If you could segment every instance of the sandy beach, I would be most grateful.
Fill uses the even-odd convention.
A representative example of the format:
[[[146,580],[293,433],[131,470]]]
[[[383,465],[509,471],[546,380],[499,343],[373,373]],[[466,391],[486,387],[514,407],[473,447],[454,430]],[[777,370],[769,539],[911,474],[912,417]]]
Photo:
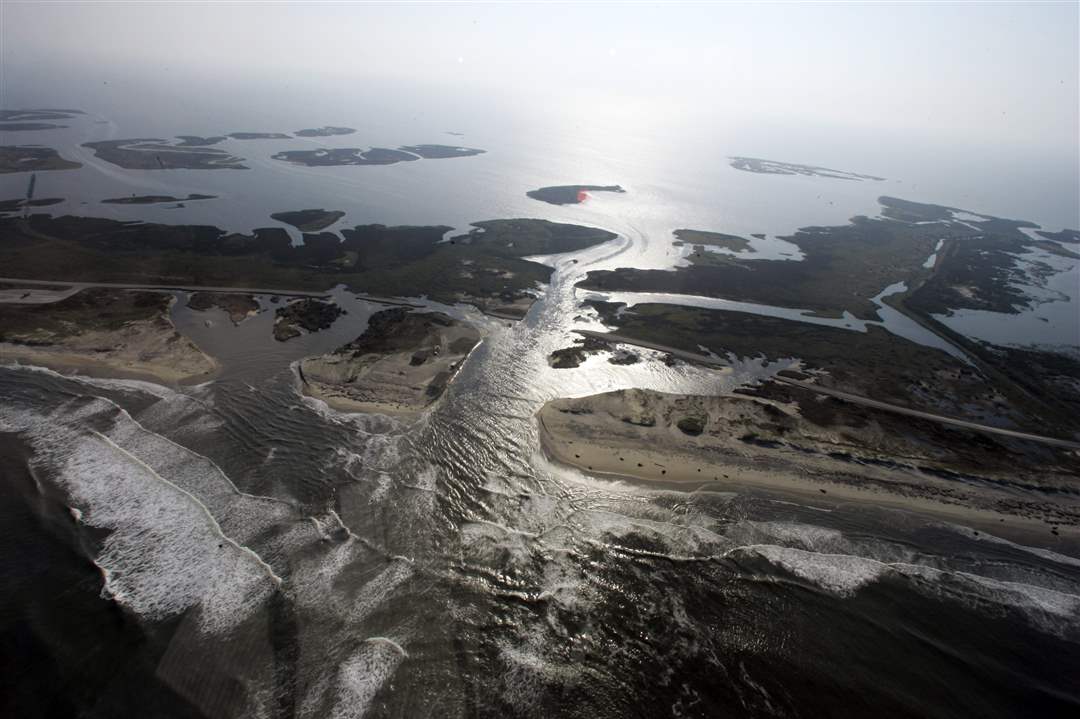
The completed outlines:
[[[759,489],[827,503],[862,502],[930,515],[973,526],[1045,538],[1061,537],[1080,538],[1080,503],[1064,498],[1049,484],[1046,493],[1002,476],[950,478],[941,461],[903,439],[886,438],[873,424],[855,430],[848,426],[822,427],[801,418],[793,408],[777,402],[742,396],[702,397],[635,390],[624,390],[589,397],[551,401],[537,414],[542,449],[551,460],[597,475],[689,491],[708,489],[719,491]],[[699,434],[696,420],[704,420]]]
[[[76,315],[62,302],[40,305],[39,314],[25,317],[21,329],[7,333],[0,344],[0,362],[38,365],[62,371],[78,371],[96,375],[155,380],[168,384],[201,382],[211,378],[219,369],[218,363],[177,330],[169,318],[168,309],[176,299],[171,297],[154,301],[155,305],[136,310],[139,317],[116,326],[103,322],[91,327],[85,315]],[[106,301],[100,308],[105,317],[115,305]],[[121,304],[132,302],[130,294],[118,294]],[[90,314],[86,307],[79,307],[77,311]],[[55,315],[49,312],[56,307]]]
[[[414,418],[437,402],[467,356],[480,340],[480,333],[475,327],[452,319],[440,313],[414,313],[405,308],[396,308],[376,313],[363,336],[331,353],[302,360],[297,367],[304,393],[324,401],[330,406],[341,411],[385,414],[398,417]]]

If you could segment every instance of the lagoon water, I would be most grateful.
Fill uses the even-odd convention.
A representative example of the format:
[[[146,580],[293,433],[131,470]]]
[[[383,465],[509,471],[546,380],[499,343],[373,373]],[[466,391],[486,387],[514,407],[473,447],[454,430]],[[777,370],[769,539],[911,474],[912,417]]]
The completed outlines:
[[[582,295],[573,286],[591,269],[674,266],[682,257],[669,232],[678,226],[771,237],[876,211],[876,196],[890,194],[1045,222],[1052,230],[1069,223],[1067,202],[1004,200],[1000,188],[926,179],[880,154],[837,151],[836,161],[781,139],[772,153],[750,131],[679,133],[643,118],[543,107],[511,114],[497,99],[399,96],[382,87],[368,103],[294,86],[291,97],[250,90],[241,109],[211,91],[184,103],[154,103],[156,88],[138,107],[122,94],[36,98],[18,104],[81,107],[95,115],[63,132],[6,134],[3,142],[47,142],[87,165],[79,171],[38,173],[36,196],[67,198],[45,211],[216,225],[238,231],[274,224],[269,213],[312,207],[345,210],[344,223],[447,224],[463,231],[472,220],[524,216],[595,225],[619,232],[619,240],[551,261],[557,272],[526,320],[510,325],[462,307],[440,308],[478,323],[486,335],[437,409],[411,427],[385,417],[341,414],[300,395],[291,363],[357,336],[378,306],[336,291],[348,313],[332,330],[283,344],[271,340],[269,310],[234,328],[221,314],[174,309],[175,324],[224,364],[220,378],[177,390],[139,382],[66,377],[34,368],[0,368],[0,458],[6,495],[0,535],[1,621],[15,628],[25,662],[12,673],[24,706],[64,715],[79,707],[91,716],[510,716],[1071,716],[1080,706],[1080,551],[1064,543],[1040,549],[901,512],[722,489],[687,493],[589,477],[551,464],[539,453],[534,414],[546,400],[631,387],[711,393],[773,374],[785,365],[744,361],[727,374],[652,361],[621,367],[594,356],[576,371],[552,370],[545,357],[570,342]],[[357,127],[356,135],[288,141],[227,141],[218,146],[248,159],[251,171],[125,171],[94,159],[79,143],[92,139],[293,130],[329,124]],[[268,159],[279,150],[313,146],[388,146],[438,142],[484,148],[484,156],[373,167],[303,168]],[[727,167],[726,154],[754,155],[891,177],[887,184],[748,174]],[[525,198],[527,189],[575,182],[624,185],[626,195],[599,193],[580,206],[556,207]],[[101,205],[107,196],[220,194],[184,207]],[[21,196],[26,177],[0,177],[0,198]],[[937,197],[902,192],[908,184],[943,189]]]

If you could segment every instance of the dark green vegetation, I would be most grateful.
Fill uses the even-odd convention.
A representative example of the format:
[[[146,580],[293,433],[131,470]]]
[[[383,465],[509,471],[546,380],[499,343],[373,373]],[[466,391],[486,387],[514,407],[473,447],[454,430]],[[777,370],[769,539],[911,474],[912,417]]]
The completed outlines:
[[[413,146],[403,146],[398,149],[414,154],[426,159],[444,159],[477,155],[485,153],[485,150],[437,144],[422,144]]]
[[[824,386],[904,406],[960,417],[988,424],[1011,425],[1042,433],[1067,435],[1070,427],[1080,427],[1076,417],[1071,421],[1054,407],[991,379],[995,379],[937,349],[925,347],[873,326],[865,333],[746,313],[656,304],[636,305],[618,317],[609,311],[604,320],[619,335],[698,354],[702,345],[720,356],[730,354],[740,358],[761,356],[769,360],[793,358],[802,360],[806,369],[818,375],[816,381]],[[1051,368],[1055,372],[1077,372],[1080,363],[1063,360],[1064,365]],[[1068,374],[1059,378],[1067,383]]]
[[[299,137],[321,137],[352,134],[356,132],[355,128],[327,126],[320,128],[314,128],[298,130],[294,134]]]
[[[259,304],[251,294],[214,292],[193,292],[188,300],[187,307],[197,311],[204,311],[217,307],[228,313],[231,321],[237,325],[252,314],[258,312]]]
[[[1015,266],[1016,255],[1038,247],[1059,255],[1076,256],[1050,240],[1035,240],[1019,230],[1031,223],[993,218],[964,223],[952,220],[952,208],[881,197],[885,218],[854,217],[847,226],[806,227],[783,239],[799,246],[806,258],[801,261],[755,260],[701,251],[690,256],[694,265],[671,271],[627,268],[589,273],[581,286],[604,291],[647,291],[683,293],[810,310],[838,317],[845,310],[865,320],[878,318],[872,298],[893,283],[904,281],[912,291],[906,304],[918,312],[941,314],[955,307],[1013,312],[1029,304],[1029,298],[1013,283],[1021,277]],[[946,240],[934,269],[922,266],[941,240]],[[722,241],[733,236],[717,235]]]
[[[526,193],[528,197],[555,205],[578,204],[584,200],[584,192],[611,192],[622,193],[626,191],[619,185],[604,186],[594,185],[568,185],[566,186],[553,186],[540,188]]]
[[[906,306],[925,314],[950,314],[953,309],[976,309],[1007,313],[1014,313],[1030,305],[1031,299],[1018,284],[1026,281],[1031,273],[1044,274],[1053,272],[1053,268],[1043,263],[1031,261],[1027,271],[1016,266],[1016,255],[1036,244],[1023,234],[1014,237],[988,234],[975,239],[956,242],[947,242],[938,255],[937,272],[905,299]]]
[[[9,131],[36,131],[52,129],[59,129],[67,127],[66,125],[59,125],[51,123],[41,123],[23,122],[21,123],[4,123],[0,124],[0,132]]]
[[[883,206],[882,215],[889,218],[905,222],[919,222],[952,220],[955,209],[943,206],[910,201],[888,196],[882,196],[877,199]]]
[[[508,256],[520,257],[534,255],[546,255],[574,251],[614,239],[618,235],[605,230],[583,226],[531,219],[499,219],[472,223],[474,229],[467,234],[456,236],[452,242],[480,247]]]
[[[822,177],[836,179],[883,181],[885,178],[859,174],[816,166],[781,162],[747,157],[729,157],[730,164],[733,168],[744,171],[762,174],[799,175]]]
[[[703,432],[707,423],[707,419],[697,416],[689,416],[678,419],[677,426],[683,433],[693,436],[698,436]]]
[[[359,148],[339,148],[337,149],[300,150],[278,152],[271,158],[312,167],[325,166],[366,165],[386,165],[406,161],[412,161],[420,159],[416,155],[401,151],[384,148],[372,148],[368,150],[363,150]]]
[[[548,361],[550,366],[557,369],[576,368],[590,355],[610,348],[608,343],[594,337],[589,336],[576,339],[574,346],[559,349],[552,352],[549,356]]]
[[[637,363],[640,361],[640,357],[637,353],[626,350],[620,349],[614,352],[611,357],[608,358],[608,363],[616,365],[632,365]]]
[[[133,321],[155,319],[167,311],[172,297],[167,293],[127,291],[116,289],[93,288],[83,290],[60,301],[44,304],[0,304],[0,342],[18,342],[32,344],[26,337],[37,333],[58,336],[74,335],[93,330],[116,330]]]
[[[364,332],[354,340],[335,350],[335,354],[349,354],[355,357],[371,354],[386,355],[412,350],[423,344],[434,331],[460,324],[442,312],[414,312],[404,307],[395,307],[377,312],[370,317],[368,325]],[[466,353],[472,347],[463,349]]]
[[[306,234],[304,246],[294,246],[283,228],[260,228],[250,234],[228,233],[212,226],[151,224],[107,219],[32,215],[28,220],[0,217],[0,265],[8,275],[30,279],[293,289],[322,291],[343,283],[355,291],[384,296],[426,296],[445,302],[468,301],[485,308],[525,298],[536,285],[549,279],[552,269],[523,257],[577,250],[612,239],[617,235],[603,230],[537,220],[497,220],[478,223],[470,233],[442,242],[449,227],[391,227],[367,224],[342,231],[343,239],[334,233]]]
[[[346,148],[284,151],[273,155],[273,159],[311,166],[376,165],[385,165],[421,159],[442,159],[482,154],[484,150],[438,145],[403,146],[397,149],[379,148],[371,148],[366,150],[359,148]]]
[[[0,174],[20,172],[75,169],[82,167],[81,163],[70,161],[62,158],[56,149],[38,146],[0,146]]]
[[[228,135],[231,139],[242,140],[280,139],[291,139],[290,135],[284,133],[268,132],[235,132]]]
[[[750,251],[751,247],[750,242],[743,237],[720,233],[689,229],[677,229],[673,233],[677,239],[673,244],[678,245],[688,244],[693,245],[706,245],[726,248],[738,252]]]
[[[981,215],[984,219],[967,223],[974,228],[966,238],[947,239],[939,254],[934,272],[920,284],[909,283],[913,290],[904,297],[904,306],[923,315],[948,314],[955,309],[975,309],[1011,313],[1030,307],[1032,300],[1018,285],[1036,281],[1053,273],[1055,269],[1045,263],[1029,259],[1025,269],[1018,268],[1016,257],[1037,248],[1059,256],[1080,259],[1079,255],[1048,239],[1042,240],[1033,239],[1020,229],[1038,228],[1035,224],[1024,221],[1002,219]],[[891,209],[899,206],[905,216],[913,219],[930,216],[938,217],[942,211],[952,213],[955,209],[909,202],[898,205],[894,198],[882,197],[881,201]]]
[[[1080,230],[1064,229],[1058,232],[1050,232],[1041,230],[1037,230],[1037,234],[1050,240],[1065,243],[1080,243]]]
[[[807,309],[838,317],[846,310],[861,318],[877,319],[876,305],[870,300],[891,283],[910,279],[923,271],[922,265],[940,238],[971,236],[972,229],[943,224],[911,225],[895,221],[856,217],[846,226],[804,228],[784,239],[799,246],[806,258],[801,261],[771,260],[747,260],[734,256],[702,252],[693,265],[671,271],[622,268],[612,271],[590,272],[581,285],[590,289],[608,291],[644,291],[692,294],[787,307]]]
[[[206,137],[186,135],[176,136],[181,141],[175,145],[181,147],[192,147],[207,146],[217,144],[227,139],[227,136],[212,136]]]
[[[337,318],[344,314],[344,310],[335,303],[311,298],[306,298],[292,302],[285,306],[277,309],[273,333],[277,341],[285,341],[301,335],[301,329],[307,332],[314,332],[329,328]]]
[[[37,290],[60,291],[68,289],[69,285],[45,285],[36,283],[32,285],[21,282],[0,282],[0,290],[10,290],[17,289],[22,290],[33,289]]]
[[[0,201],[0,214],[5,213],[17,212],[25,207],[38,207],[54,205],[64,202],[64,198],[41,198],[32,200],[14,199]]]
[[[193,193],[184,198],[162,195],[148,195],[106,199],[100,202],[107,204],[152,204],[182,202],[214,199],[218,196],[198,194]]]
[[[806,257],[802,262],[750,261],[716,255],[712,264],[691,266],[672,272],[628,270],[588,274],[584,286],[596,289],[682,292],[836,313],[844,309],[863,317],[875,317],[870,299],[893,282],[905,282],[908,289],[884,300],[931,331],[967,352],[976,362],[978,382],[998,396],[1000,414],[1037,432],[1054,426],[1062,436],[1078,425],[1080,362],[1031,349],[999,348],[962,336],[933,318],[961,307],[1014,313],[1032,304],[1017,281],[1033,282],[1054,270],[1048,264],[1028,259],[1025,273],[1016,268],[1016,256],[1036,248],[1072,257],[1076,254],[1047,239],[1033,239],[1020,229],[1035,227],[1031,223],[990,217],[962,222],[953,219],[953,208],[881,197],[888,218],[875,220],[858,217],[844,227],[804,228],[788,239],[800,246]],[[593,303],[606,325],[627,326],[644,340],[691,349],[702,343],[715,351],[797,357],[825,369],[853,392],[908,405],[946,403],[957,397],[963,401],[944,411],[990,423],[997,420],[988,398],[955,379],[935,384],[935,379],[955,374],[947,365],[960,366],[959,378],[973,371],[940,352],[915,345],[876,328],[865,334],[733,313],[710,315],[708,310],[641,308],[619,319],[612,303]],[[932,269],[922,266],[939,239],[945,240]],[[693,326],[679,337],[678,326]],[[644,322],[641,315],[656,315]],[[716,346],[705,340],[713,335]]]
[[[85,114],[78,110],[68,109],[27,109],[25,110],[0,110],[0,122],[61,120],[66,119],[73,119],[75,115],[80,115]]]
[[[335,223],[346,214],[342,211],[330,211],[322,209],[308,209],[295,211],[275,213],[271,214],[271,218],[293,226],[303,232],[317,232]]]
[[[332,404],[343,402],[355,409],[357,401],[371,409],[410,413],[420,411],[441,396],[468,354],[482,339],[477,328],[438,312],[413,312],[402,306],[372,314],[363,334],[329,354],[304,360],[300,366],[300,375],[308,391]]]
[[[553,351],[549,356],[548,361],[550,366],[557,369],[576,368],[587,358],[586,352],[579,346],[573,346],[571,347],[563,348]]]
[[[169,141],[158,139],[125,139],[84,143],[84,147],[90,147],[98,158],[127,169],[149,170],[166,169],[248,169],[242,163],[242,159],[218,149],[181,144],[170,144]]]

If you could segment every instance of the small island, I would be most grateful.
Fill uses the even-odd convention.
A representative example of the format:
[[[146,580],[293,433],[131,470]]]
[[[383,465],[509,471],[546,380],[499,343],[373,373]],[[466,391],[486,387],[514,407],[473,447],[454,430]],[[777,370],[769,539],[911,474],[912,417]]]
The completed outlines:
[[[206,311],[214,307],[221,309],[227,313],[231,322],[236,326],[259,311],[260,307],[254,296],[249,294],[202,291],[191,293],[186,306],[195,311]]]
[[[799,175],[861,181],[865,180],[876,181],[883,181],[887,178],[859,174],[817,166],[774,161],[757,158],[733,156],[729,158],[731,167],[738,170],[761,174],[788,175]]]
[[[548,358],[548,365],[555,369],[569,369],[579,367],[590,355],[610,349],[609,343],[597,337],[591,335],[577,338],[573,345],[553,351]]]
[[[237,140],[254,140],[277,139],[291,139],[291,136],[285,133],[275,132],[235,132],[229,134],[228,137]]]
[[[159,139],[136,138],[130,139],[101,141],[84,143],[83,146],[92,149],[97,157],[126,169],[147,170],[170,169],[248,169],[239,158],[219,149],[175,144]]]
[[[307,333],[316,332],[330,327],[345,311],[332,301],[324,301],[312,298],[307,298],[294,301],[283,307],[277,309],[273,331],[274,338],[279,341],[284,342]]]
[[[715,232],[689,229],[676,229],[673,234],[677,239],[672,243],[676,246],[682,246],[687,244],[697,246],[711,246],[723,248],[738,252],[749,252],[752,248],[750,242],[744,238],[738,236]]]
[[[213,199],[218,196],[198,194],[193,193],[184,198],[180,198],[166,195],[133,195],[129,197],[114,198],[102,200],[102,204],[150,204],[173,203]]]
[[[386,165],[423,159],[442,159],[475,155],[485,152],[481,150],[440,145],[405,146],[395,149],[374,147],[369,149],[355,148],[343,148],[282,151],[272,156],[273,159],[309,166]]]
[[[603,186],[599,185],[568,185],[544,187],[525,193],[528,197],[555,205],[578,204],[586,200],[589,192],[602,192],[625,193],[624,189],[618,185]]]
[[[1064,229],[1058,232],[1052,232],[1039,230],[1035,233],[1045,238],[1051,240],[1061,243],[1080,243],[1080,231],[1071,229]]]
[[[303,232],[318,232],[335,223],[346,214],[342,211],[331,211],[323,209],[308,209],[304,210],[274,213],[270,215],[272,219],[288,224]]]
[[[299,137],[323,137],[339,135],[345,135],[352,134],[356,132],[355,128],[327,126],[320,128],[313,128],[298,130],[294,134]]]
[[[378,312],[371,317],[367,329],[355,340],[326,355],[305,359],[300,363],[299,372],[306,393],[323,400],[333,407],[345,411],[370,412],[402,416],[415,416],[438,400],[452,380],[465,358],[480,341],[480,334],[476,328],[437,312],[413,312],[409,308],[397,307]]]
[[[23,122],[74,119],[76,115],[85,115],[82,111],[70,109],[23,109],[21,110],[0,110],[0,122],[14,122],[18,121]]]
[[[27,207],[38,207],[55,205],[64,202],[65,198],[39,198],[30,200],[18,199],[4,200],[0,202],[0,214],[7,213],[16,212]]]
[[[485,153],[485,150],[437,144],[422,144],[411,146],[401,146],[399,150],[414,154],[425,159],[442,159],[473,156]]]
[[[175,145],[179,147],[195,147],[208,146],[220,143],[228,138],[225,136],[210,136],[206,137],[189,135],[181,135],[176,138],[181,141]]]
[[[367,165],[387,165],[405,161],[412,161],[420,159],[416,155],[401,151],[384,148],[373,148],[366,150],[359,148],[338,148],[334,149],[298,150],[279,152],[271,157],[274,159],[312,167],[327,166]]]
[[[9,131],[35,131],[65,128],[69,126],[50,123],[20,122],[14,122],[10,123],[4,123],[0,124],[0,132]]]
[[[66,160],[59,155],[58,151],[52,148],[37,146],[0,146],[0,174],[22,172],[62,170],[76,169],[82,167],[81,163]]]

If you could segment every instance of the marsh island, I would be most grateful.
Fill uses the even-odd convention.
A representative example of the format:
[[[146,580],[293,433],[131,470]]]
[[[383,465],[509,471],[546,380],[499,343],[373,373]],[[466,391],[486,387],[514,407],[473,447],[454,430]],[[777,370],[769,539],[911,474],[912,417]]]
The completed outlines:
[[[624,189],[618,185],[603,186],[599,185],[568,185],[545,187],[530,191],[525,194],[530,198],[557,205],[578,204],[586,200],[589,192],[602,192],[625,193]]]
[[[92,149],[97,157],[126,169],[145,170],[172,169],[248,169],[242,162],[241,158],[219,149],[181,143],[173,144],[166,140],[152,139],[132,139],[101,141],[84,143],[83,146]]]
[[[70,161],[60,156],[57,150],[49,147],[33,146],[0,146],[0,173],[8,173],[76,169],[82,167],[81,163]]]
[[[774,161],[757,158],[743,157],[729,157],[730,164],[734,169],[761,174],[790,175],[800,175],[836,179],[857,180],[884,181],[885,178],[832,169],[818,166]]]

